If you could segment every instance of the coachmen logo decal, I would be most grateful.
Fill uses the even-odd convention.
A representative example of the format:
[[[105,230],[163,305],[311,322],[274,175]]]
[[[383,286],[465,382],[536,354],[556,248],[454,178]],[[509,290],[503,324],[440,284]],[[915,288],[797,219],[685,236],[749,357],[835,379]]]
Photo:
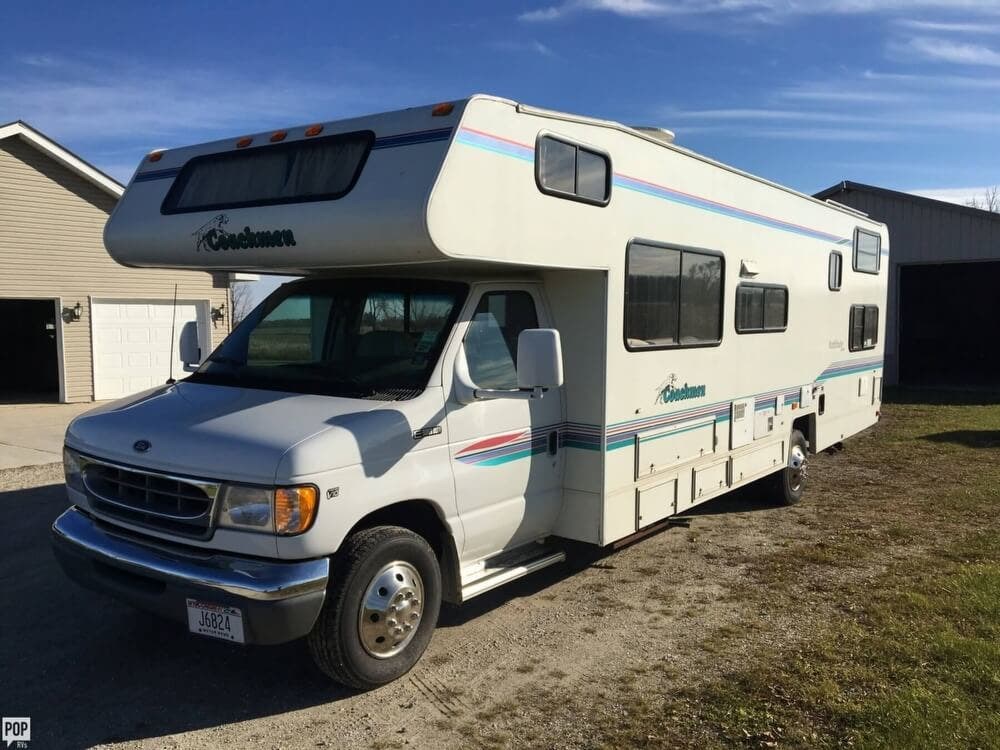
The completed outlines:
[[[702,398],[706,396],[707,389],[704,384],[691,386],[686,383],[680,386],[677,385],[677,378],[676,374],[672,374],[657,388],[655,404],[661,404],[696,398]]]
[[[264,230],[257,231],[246,225],[240,232],[228,232],[223,228],[231,222],[226,214],[219,214],[196,230],[193,234],[196,238],[196,251],[215,252],[222,250],[232,250],[292,246],[297,245],[292,229]]]

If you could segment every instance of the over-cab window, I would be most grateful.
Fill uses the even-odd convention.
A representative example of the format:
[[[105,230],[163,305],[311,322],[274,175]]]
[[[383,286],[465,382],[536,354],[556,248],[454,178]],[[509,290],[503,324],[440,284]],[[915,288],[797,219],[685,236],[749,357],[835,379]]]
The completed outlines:
[[[710,251],[674,248],[636,241],[627,247],[626,265],[625,344],[629,350],[658,349],[676,347],[713,345],[720,343],[722,334],[723,286],[724,261],[721,255]]]
[[[517,389],[517,344],[520,331],[539,327],[534,300],[528,292],[522,290],[486,292],[479,301],[464,340],[466,358],[471,378],[478,387],[486,389]]]
[[[740,333],[779,332],[786,330],[788,315],[788,287],[774,285],[740,284],[737,289],[736,302],[736,331]]]
[[[538,139],[536,154],[536,177],[539,188],[543,193],[602,206],[608,204],[611,187],[611,174],[610,159],[606,154],[550,136],[543,136]]]
[[[363,167],[374,140],[373,131],[360,131],[321,138],[262,146],[195,157],[186,163],[176,178],[162,205],[161,213],[168,214],[337,199],[347,194],[353,187]]]
[[[857,228],[855,232],[854,241],[854,254],[853,269],[860,272],[877,274],[880,266],[880,235]]]
[[[850,316],[850,334],[849,347],[850,351],[872,349],[878,344],[879,310],[876,305],[852,305]]]

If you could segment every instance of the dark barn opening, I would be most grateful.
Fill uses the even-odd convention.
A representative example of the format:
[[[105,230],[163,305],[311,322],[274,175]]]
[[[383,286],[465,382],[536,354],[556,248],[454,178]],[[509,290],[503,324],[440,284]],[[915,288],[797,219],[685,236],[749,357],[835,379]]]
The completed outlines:
[[[900,383],[906,385],[984,387],[1000,387],[1000,261],[900,266],[899,305],[899,345]]]

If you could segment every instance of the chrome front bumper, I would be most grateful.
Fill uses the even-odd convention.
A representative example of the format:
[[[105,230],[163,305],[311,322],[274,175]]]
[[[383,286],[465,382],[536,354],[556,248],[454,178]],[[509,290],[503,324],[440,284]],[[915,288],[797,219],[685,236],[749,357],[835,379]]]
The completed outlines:
[[[247,643],[281,643],[306,635],[312,627],[324,602],[329,573],[328,558],[286,562],[243,557],[162,542],[133,534],[98,521],[73,506],[53,523],[52,538],[55,555],[68,576],[86,587],[107,593],[132,605],[186,623],[186,598],[192,598],[238,607],[243,610]]]

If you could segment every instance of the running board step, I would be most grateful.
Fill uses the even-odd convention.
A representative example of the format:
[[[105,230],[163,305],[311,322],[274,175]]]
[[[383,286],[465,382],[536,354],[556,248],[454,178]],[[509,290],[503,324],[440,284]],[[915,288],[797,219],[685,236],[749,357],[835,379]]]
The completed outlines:
[[[558,550],[527,559],[512,560],[506,563],[492,567],[488,565],[470,576],[463,575],[462,598],[463,602],[497,587],[551,565],[564,561],[567,557],[564,551]]]

